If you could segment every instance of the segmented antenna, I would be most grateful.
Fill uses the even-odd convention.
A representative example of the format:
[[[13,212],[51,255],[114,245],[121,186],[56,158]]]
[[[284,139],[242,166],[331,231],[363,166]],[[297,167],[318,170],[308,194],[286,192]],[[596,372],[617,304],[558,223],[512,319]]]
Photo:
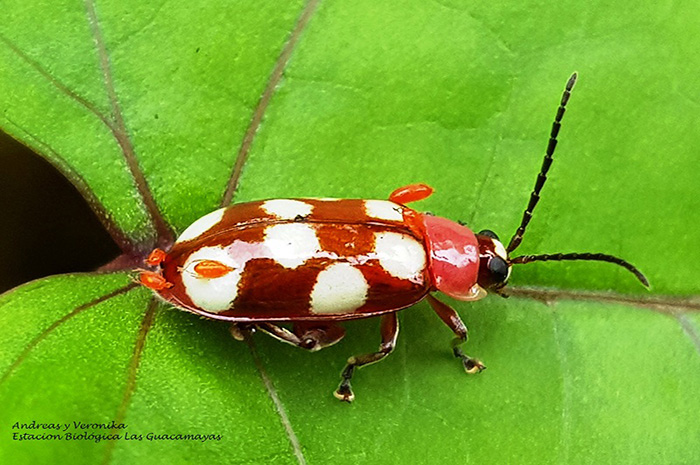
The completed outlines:
[[[542,166],[537,178],[535,186],[530,196],[529,202],[524,214],[520,225],[516,232],[508,244],[507,251],[509,253],[516,249],[520,244],[527,226],[532,218],[532,213],[540,198],[540,193],[547,179],[547,174],[551,166],[553,160],[553,156],[557,143],[557,138],[561,125],[561,121],[565,112],[565,108],[568,101],[577,78],[577,74],[575,73],[569,78],[564,91],[552,127],[548,144]]]
[[[510,259],[510,264],[523,264],[536,261],[558,261],[577,260],[598,261],[614,263],[623,267],[633,273],[636,277],[645,287],[649,288],[649,283],[646,277],[635,266],[624,260],[614,256],[598,253],[558,253],[556,254],[524,255]]]

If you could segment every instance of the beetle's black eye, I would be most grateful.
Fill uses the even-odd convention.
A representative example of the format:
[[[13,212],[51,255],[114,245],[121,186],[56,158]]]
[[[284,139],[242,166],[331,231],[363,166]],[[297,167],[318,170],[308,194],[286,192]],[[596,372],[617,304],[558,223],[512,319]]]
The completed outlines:
[[[481,231],[477,234],[481,235],[493,238],[493,239],[500,240],[496,233],[490,230],[486,229]]]
[[[508,265],[504,259],[498,256],[494,256],[489,260],[488,265],[489,271],[491,272],[494,282],[499,283],[505,282],[508,276]]]

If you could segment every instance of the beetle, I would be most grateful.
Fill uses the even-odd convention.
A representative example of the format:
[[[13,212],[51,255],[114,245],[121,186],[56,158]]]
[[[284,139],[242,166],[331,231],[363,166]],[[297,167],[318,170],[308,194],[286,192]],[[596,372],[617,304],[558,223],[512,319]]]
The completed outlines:
[[[207,318],[232,322],[232,336],[242,341],[253,330],[258,329],[292,345],[313,351],[335,344],[344,337],[345,331],[338,323],[347,320],[379,316],[381,343],[378,351],[349,358],[334,396],[349,403],[355,398],[350,383],[355,369],[381,360],[394,350],[399,329],[397,312],[425,299],[445,324],[453,331],[452,350],[468,374],[477,373],[486,368],[480,361],[465,354],[461,349],[468,336],[467,328],[453,308],[432,295],[436,290],[460,301],[477,301],[491,291],[503,296],[513,266],[538,261],[584,260],[609,262],[627,268],[648,288],[648,281],[638,269],[623,259],[602,253],[568,253],[510,256],[520,244],[538,201],[552,163],[561,121],[576,79],[575,72],[568,81],[556,114],[543,163],[520,225],[506,247],[492,231],[484,230],[476,234],[461,223],[411,209],[407,204],[427,198],[434,190],[425,184],[408,185],[392,192],[387,200],[337,199],[271,199],[237,204],[214,211],[196,221],[183,232],[168,252],[156,248],[145,261],[152,269],[140,272],[140,282],[157,293],[159,297],[176,307]],[[290,330],[279,323],[292,323]]]

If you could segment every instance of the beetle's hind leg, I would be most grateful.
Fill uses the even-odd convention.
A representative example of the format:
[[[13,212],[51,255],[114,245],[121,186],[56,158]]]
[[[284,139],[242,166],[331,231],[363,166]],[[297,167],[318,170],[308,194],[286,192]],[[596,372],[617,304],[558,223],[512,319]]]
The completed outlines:
[[[388,314],[382,315],[380,324],[381,340],[379,351],[373,353],[350,357],[341,375],[342,379],[338,388],[333,395],[341,401],[350,402],[354,401],[354,394],[352,390],[350,381],[353,375],[355,369],[370,364],[380,361],[392,352],[395,347],[399,329],[397,314],[396,312]]]
[[[469,357],[462,351],[461,346],[467,342],[468,336],[468,331],[466,326],[462,321],[459,316],[453,308],[428,294],[427,299],[432,308],[442,320],[454,333],[456,337],[452,342],[453,355],[461,360],[465,370],[469,374],[473,374],[481,372],[485,367],[479,360]]]
[[[255,323],[256,327],[275,338],[295,346],[312,351],[316,351],[334,344],[340,341],[345,336],[345,330],[341,327],[333,324],[325,323],[302,322],[293,324],[292,331],[278,325],[270,323]]]

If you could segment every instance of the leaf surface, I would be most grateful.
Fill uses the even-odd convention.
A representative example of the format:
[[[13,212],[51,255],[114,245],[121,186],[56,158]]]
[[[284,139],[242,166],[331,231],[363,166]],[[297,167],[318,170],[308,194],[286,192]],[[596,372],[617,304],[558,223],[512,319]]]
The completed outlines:
[[[130,273],[63,275],[27,284],[0,297],[0,400],[0,463],[188,463],[203,461],[238,463],[464,463],[690,463],[700,452],[699,288],[694,277],[698,261],[700,190],[697,172],[697,10],[692,3],[647,2],[637,8],[600,2],[470,4],[446,0],[427,2],[257,2],[248,6],[226,2],[87,2],[5,2],[9,20],[0,25],[0,127],[50,160],[80,188],[126,254],[141,256],[217,206],[235,189],[234,201],[276,197],[332,197],[383,198],[396,187],[415,182],[431,183],[437,192],[416,208],[498,232],[504,240],[516,229],[536,175],[561,90],[572,70],[581,77],[569,104],[548,185],[518,253],[601,252],[622,256],[641,268],[652,282],[652,293],[642,289],[624,269],[600,263],[549,263],[515,267],[512,280],[516,296],[506,301],[495,296],[474,304],[452,302],[472,331],[467,350],[490,368],[477,377],[467,377],[449,352],[450,333],[423,302],[401,314],[402,333],[395,353],[381,364],[357,372],[355,405],[340,404],[330,395],[347,356],[374,350],[379,338],[375,320],[349,323],[345,341],[313,355],[256,335],[252,347],[232,340],[225,325],[203,320],[162,305],[130,281]],[[16,441],[12,424],[122,421],[144,440]],[[146,434],[220,434],[222,440],[146,440]]]

